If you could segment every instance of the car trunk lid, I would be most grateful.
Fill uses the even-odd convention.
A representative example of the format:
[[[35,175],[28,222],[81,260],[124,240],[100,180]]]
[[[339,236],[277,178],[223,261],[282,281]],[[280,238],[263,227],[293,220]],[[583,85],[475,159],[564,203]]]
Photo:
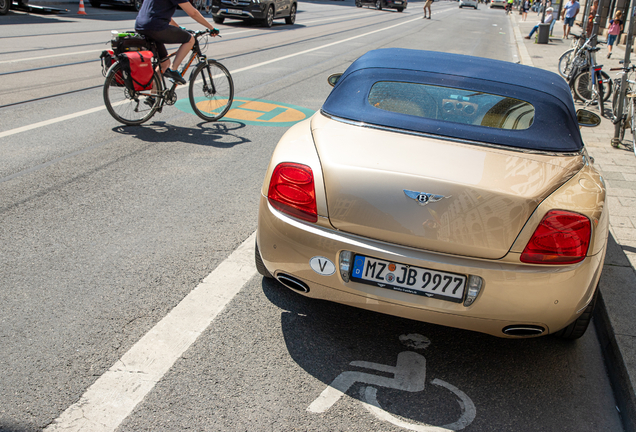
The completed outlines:
[[[526,153],[394,132],[348,124],[329,119],[319,114],[312,119],[312,132],[323,169],[330,223],[338,230],[378,240],[426,250],[495,260],[504,256],[539,203],[577,172],[583,165],[582,157]]]

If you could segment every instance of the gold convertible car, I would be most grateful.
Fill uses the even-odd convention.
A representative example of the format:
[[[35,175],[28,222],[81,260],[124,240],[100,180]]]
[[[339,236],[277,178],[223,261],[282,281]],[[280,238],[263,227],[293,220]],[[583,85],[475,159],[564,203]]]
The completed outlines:
[[[601,118],[585,109],[576,112],[567,83],[554,73],[522,65],[455,54],[401,49],[372,50],[358,59],[343,73],[328,77],[334,88],[318,113],[287,130],[274,151],[261,192],[255,261],[259,272],[304,295],[397,316],[504,337],[529,337],[551,334],[570,339],[582,337],[590,321],[607,244],[608,214],[605,184],[583,145],[579,126],[596,126]]]

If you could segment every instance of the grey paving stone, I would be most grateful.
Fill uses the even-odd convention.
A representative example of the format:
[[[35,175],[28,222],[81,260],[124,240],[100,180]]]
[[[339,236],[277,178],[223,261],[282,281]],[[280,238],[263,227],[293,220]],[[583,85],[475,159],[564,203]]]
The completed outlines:
[[[635,215],[636,213],[636,198],[624,197],[619,197],[618,199],[623,206],[633,207]]]
[[[631,189],[612,188],[608,188],[608,195],[615,197],[636,197],[636,191]]]
[[[624,176],[622,172],[612,171],[606,171],[608,172],[603,172],[603,174],[606,179],[613,180],[629,180],[624,177]]]
[[[633,225],[630,217],[624,216],[615,216],[610,213],[610,224],[615,227],[628,228],[634,228],[634,225]]]

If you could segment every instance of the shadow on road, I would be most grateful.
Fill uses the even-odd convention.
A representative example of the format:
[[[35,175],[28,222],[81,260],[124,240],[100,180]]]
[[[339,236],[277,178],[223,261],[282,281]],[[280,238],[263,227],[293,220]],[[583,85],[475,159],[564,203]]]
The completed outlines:
[[[155,122],[139,126],[118,126],[112,130],[118,134],[133,136],[145,142],[167,142],[184,143],[222,148],[229,148],[252,141],[237,134],[236,131],[243,129],[246,125],[240,122],[234,121],[225,121],[212,123],[204,122],[199,123],[196,128],[176,126],[160,121]]]

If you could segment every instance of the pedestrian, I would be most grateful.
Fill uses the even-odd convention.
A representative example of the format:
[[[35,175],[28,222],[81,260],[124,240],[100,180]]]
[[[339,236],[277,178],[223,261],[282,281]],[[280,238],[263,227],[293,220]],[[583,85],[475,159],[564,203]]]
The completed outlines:
[[[433,0],[426,0],[425,4],[424,5],[424,19],[431,19],[431,5]],[[427,15],[427,9],[428,11],[428,18]]]
[[[567,4],[564,7],[562,13],[562,19],[564,20],[563,31],[563,38],[568,39],[571,28],[574,24],[575,19],[580,9],[580,5],[578,0],[569,0]]]
[[[544,24],[548,24],[552,22],[553,18],[553,8],[549,6],[546,10],[546,14]],[[525,36],[525,39],[530,39],[534,33],[538,30],[540,22],[539,22],[532,28],[528,36]]]
[[[178,6],[198,23],[218,34],[218,30],[214,28],[188,0],[144,0],[135,22],[135,29],[138,33],[147,36],[156,42],[161,70],[165,76],[172,79],[179,84],[187,84],[185,80],[177,69],[184,58],[194,45],[195,39],[188,31],[182,29],[172,17]],[[165,44],[180,44],[172,63],[172,70],[170,66],[170,61]]]
[[[623,30],[622,11],[618,10],[615,14],[614,19],[609,21],[610,25],[608,32],[608,39],[607,43],[608,47],[608,51],[607,58],[609,59],[611,56],[613,45],[621,31]]]
[[[588,23],[586,29],[586,34],[589,38],[592,34],[593,27],[595,18],[598,10],[598,6],[599,2],[598,0],[594,0],[593,4],[590,9],[588,17]]]
[[[530,4],[529,0],[523,0],[522,6],[522,21],[526,21],[527,17],[528,10],[530,9]]]

